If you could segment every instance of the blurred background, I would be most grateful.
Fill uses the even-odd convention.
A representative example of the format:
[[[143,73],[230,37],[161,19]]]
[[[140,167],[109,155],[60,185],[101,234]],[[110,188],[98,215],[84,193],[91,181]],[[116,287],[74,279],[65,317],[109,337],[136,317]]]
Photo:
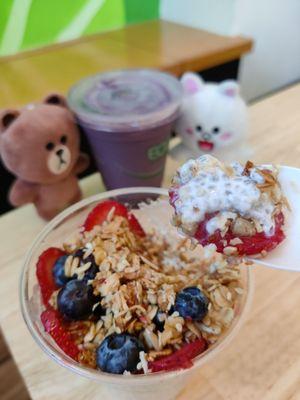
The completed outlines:
[[[138,0],[60,0],[45,1],[41,0],[1,0],[0,5],[0,55],[5,56],[75,39],[79,37],[119,28],[132,24],[160,18],[193,27],[224,35],[244,35],[252,38],[255,44],[252,53],[244,58],[240,67],[239,77],[245,99],[251,101],[297,80],[300,76],[300,2],[296,0],[184,0],[149,0],[142,2]]]

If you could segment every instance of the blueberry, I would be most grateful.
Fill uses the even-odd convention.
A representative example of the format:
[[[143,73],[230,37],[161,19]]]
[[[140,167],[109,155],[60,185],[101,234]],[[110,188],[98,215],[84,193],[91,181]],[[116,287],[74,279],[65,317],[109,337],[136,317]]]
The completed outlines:
[[[168,315],[172,315],[175,310],[174,308],[174,304],[173,306],[172,304],[168,312]]]
[[[96,351],[96,361],[99,368],[105,372],[117,374],[122,374],[126,370],[132,372],[136,370],[136,367],[139,361],[139,352],[144,350],[143,346],[137,337],[125,333],[119,334],[114,333],[106,337],[99,346]]]
[[[80,259],[80,260],[82,259],[84,254],[84,250],[83,248],[79,248],[73,255],[73,257],[76,257]]]
[[[102,316],[106,315],[106,309],[101,306],[100,301],[95,308],[94,307],[93,314],[94,316],[100,318]]]
[[[85,272],[84,277],[83,279],[87,281],[90,280],[94,279],[97,273],[98,271],[99,273],[99,268],[96,263],[94,258],[93,254],[90,254],[88,257],[84,258],[83,259],[84,251],[83,249],[79,249],[74,253],[74,257],[78,257],[80,260],[81,265],[82,265],[88,262],[91,262],[91,265],[89,269]]]
[[[53,277],[56,284],[56,285],[60,287],[65,285],[68,282],[75,278],[70,278],[65,276],[64,265],[68,255],[64,255],[64,256],[59,257],[55,263],[52,271]]]
[[[164,330],[164,326],[166,317],[166,313],[162,312],[163,311],[158,310],[153,319],[153,321],[157,329],[161,332]]]
[[[181,317],[185,318],[189,318],[193,320],[199,321],[204,318],[208,311],[208,305],[209,303],[207,298],[199,288],[195,287],[188,287],[179,292],[176,297],[174,309],[179,313]]]
[[[85,272],[84,276],[84,280],[88,281],[89,280],[93,280],[98,272],[99,272],[99,268],[94,261],[91,261],[92,263],[89,269]],[[88,261],[84,260],[84,262],[89,262],[89,259]],[[94,258],[93,255],[92,257]]]
[[[57,300],[58,309],[62,315],[68,319],[77,320],[81,320],[87,318],[92,312],[93,305],[98,301],[97,297],[93,295],[93,289],[91,285],[87,285],[86,281],[70,280],[60,291],[58,295]]]

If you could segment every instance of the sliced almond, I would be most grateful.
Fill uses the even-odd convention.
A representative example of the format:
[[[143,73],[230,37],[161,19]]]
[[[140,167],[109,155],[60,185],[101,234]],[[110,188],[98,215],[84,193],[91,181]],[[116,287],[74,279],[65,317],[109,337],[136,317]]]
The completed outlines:
[[[256,231],[256,230],[253,224],[249,221],[241,217],[238,217],[232,224],[232,233],[238,236],[251,236],[255,235]]]

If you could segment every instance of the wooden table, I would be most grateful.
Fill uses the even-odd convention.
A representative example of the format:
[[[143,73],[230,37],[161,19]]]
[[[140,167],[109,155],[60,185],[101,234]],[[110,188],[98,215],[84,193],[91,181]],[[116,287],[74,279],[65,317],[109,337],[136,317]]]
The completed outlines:
[[[253,305],[246,321],[239,334],[234,340],[218,357],[202,368],[182,394],[179,399],[234,400],[300,400],[300,307],[300,274],[257,267],[253,267],[256,284]],[[77,400],[87,398],[109,400],[102,393],[101,386],[75,376],[53,362],[37,347],[27,330],[20,314],[18,295],[18,282],[24,256],[34,237],[44,225],[31,206],[25,206],[0,218],[1,238],[0,263],[0,310],[1,326],[7,342],[31,395],[34,400],[51,399]],[[252,128],[251,142],[255,151],[254,161],[282,163],[300,167],[300,142],[299,138],[300,126],[299,106],[300,102],[300,84],[251,106],[250,113]],[[83,180],[82,185],[85,195],[98,192],[103,188],[97,174]],[[177,163],[169,159],[164,183],[166,186]]]
[[[0,58],[0,107],[13,107],[41,99],[49,92],[58,91],[64,93],[77,81],[85,76],[108,70],[122,68],[152,67],[167,71],[179,76],[186,71],[199,71],[238,59],[252,48],[252,41],[248,38],[223,36],[161,20],[155,20],[139,24],[131,25],[121,29],[81,38],[72,42],[65,43],[44,48],[40,50],[23,53],[13,56]]]

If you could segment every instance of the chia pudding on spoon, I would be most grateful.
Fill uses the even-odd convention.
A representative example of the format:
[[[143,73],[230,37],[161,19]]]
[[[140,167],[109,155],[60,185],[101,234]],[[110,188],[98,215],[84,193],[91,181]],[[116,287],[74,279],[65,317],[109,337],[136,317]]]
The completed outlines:
[[[256,166],[249,160],[244,167],[236,162],[226,166],[215,158],[209,155],[203,155],[197,159],[188,161],[178,169],[173,179],[169,192],[170,202],[174,209],[173,223],[186,234],[194,238],[202,245],[214,244],[219,252],[223,252],[226,255],[239,255],[264,256],[284,240],[285,236],[283,229],[285,220],[284,213],[288,208],[288,204],[282,192],[278,177],[278,169],[274,166]]]

